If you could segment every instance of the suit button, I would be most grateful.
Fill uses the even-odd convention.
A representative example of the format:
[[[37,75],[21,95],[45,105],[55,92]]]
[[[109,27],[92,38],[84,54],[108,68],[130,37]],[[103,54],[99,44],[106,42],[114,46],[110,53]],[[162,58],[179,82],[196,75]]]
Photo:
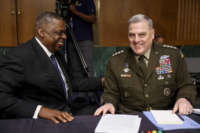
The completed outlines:
[[[149,98],[149,94],[145,94],[145,98]]]

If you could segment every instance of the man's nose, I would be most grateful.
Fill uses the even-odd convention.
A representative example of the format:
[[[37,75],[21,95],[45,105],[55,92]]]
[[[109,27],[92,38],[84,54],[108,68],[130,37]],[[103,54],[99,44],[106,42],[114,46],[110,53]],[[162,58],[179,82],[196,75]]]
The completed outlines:
[[[140,39],[138,35],[136,35],[134,40],[136,43],[140,41]]]

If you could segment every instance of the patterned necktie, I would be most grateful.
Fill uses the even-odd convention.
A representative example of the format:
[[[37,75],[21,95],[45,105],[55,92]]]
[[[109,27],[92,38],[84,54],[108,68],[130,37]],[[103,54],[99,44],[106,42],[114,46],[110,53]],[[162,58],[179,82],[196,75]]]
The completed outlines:
[[[139,65],[139,66],[142,72],[144,77],[146,76],[148,69],[147,71],[147,67],[144,59],[145,59],[145,56],[143,55],[138,58],[139,63],[138,61]]]
[[[65,86],[65,83],[61,75],[61,73],[58,67],[58,65],[56,59],[54,55],[51,55],[50,58],[53,65],[56,71],[61,82],[64,89],[65,94],[66,98],[68,98],[68,94],[67,91],[68,89],[66,84]]]

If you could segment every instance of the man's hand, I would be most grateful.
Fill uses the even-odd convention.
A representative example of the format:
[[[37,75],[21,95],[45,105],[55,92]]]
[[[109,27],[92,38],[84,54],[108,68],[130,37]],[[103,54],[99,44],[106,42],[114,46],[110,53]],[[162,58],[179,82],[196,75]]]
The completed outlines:
[[[101,80],[102,86],[104,86],[105,77],[102,77]]]
[[[174,113],[178,111],[179,111],[179,114],[183,114],[187,115],[192,113],[192,108],[193,108],[190,102],[185,98],[179,98],[176,102],[174,106],[173,111]]]
[[[72,13],[76,13],[77,11],[74,5],[75,4],[70,4],[69,9]]]
[[[43,106],[40,110],[40,111],[38,115],[40,118],[48,119],[52,121],[57,124],[61,122],[66,123],[66,122],[70,122],[75,118],[73,117],[68,113],[66,112],[62,112],[57,110],[51,109],[44,107]]]
[[[105,104],[100,107],[95,111],[94,116],[98,116],[99,115],[103,112],[103,116],[104,115],[109,111],[112,115],[113,114],[115,113],[115,109],[113,105],[114,104],[108,103]]]

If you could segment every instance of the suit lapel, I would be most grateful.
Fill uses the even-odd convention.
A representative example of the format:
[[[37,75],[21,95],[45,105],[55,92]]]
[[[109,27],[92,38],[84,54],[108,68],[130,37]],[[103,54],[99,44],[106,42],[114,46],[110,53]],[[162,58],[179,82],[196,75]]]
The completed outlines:
[[[62,92],[62,94],[64,94],[64,90],[62,89],[60,88],[62,88],[62,84],[54,67],[51,62],[50,58],[48,56],[42,48],[35,39],[31,39],[33,40],[32,46],[34,51],[35,51],[37,60],[40,62],[40,69],[42,69],[43,73],[46,73],[44,74],[48,77],[46,78],[51,78],[56,83],[58,87],[57,87],[58,89],[57,90]]]
[[[68,73],[68,69],[67,64],[64,58],[64,55],[59,52],[56,52],[55,55],[58,62],[60,66],[65,77],[68,88],[68,96],[71,97],[71,93],[72,89],[71,90],[72,87],[70,81],[70,79]]]
[[[66,80],[68,83],[69,85],[69,81],[68,70],[67,72],[68,68],[64,58],[64,55],[59,54],[61,53],[56,53],[55,55],[57,60],[59,64],[66,79]]]
[[[54,70],[53,65],[51,63],[50,59],[43,49],[42,48],[35,39],[33,39],[34,43],[33,42],[32,46],[35,52],[37,57],[36,57],[39,62],[40,60],[40,62],[42,69],[47,70],[44,72],[49,72],[47,73],[55,71]]]

